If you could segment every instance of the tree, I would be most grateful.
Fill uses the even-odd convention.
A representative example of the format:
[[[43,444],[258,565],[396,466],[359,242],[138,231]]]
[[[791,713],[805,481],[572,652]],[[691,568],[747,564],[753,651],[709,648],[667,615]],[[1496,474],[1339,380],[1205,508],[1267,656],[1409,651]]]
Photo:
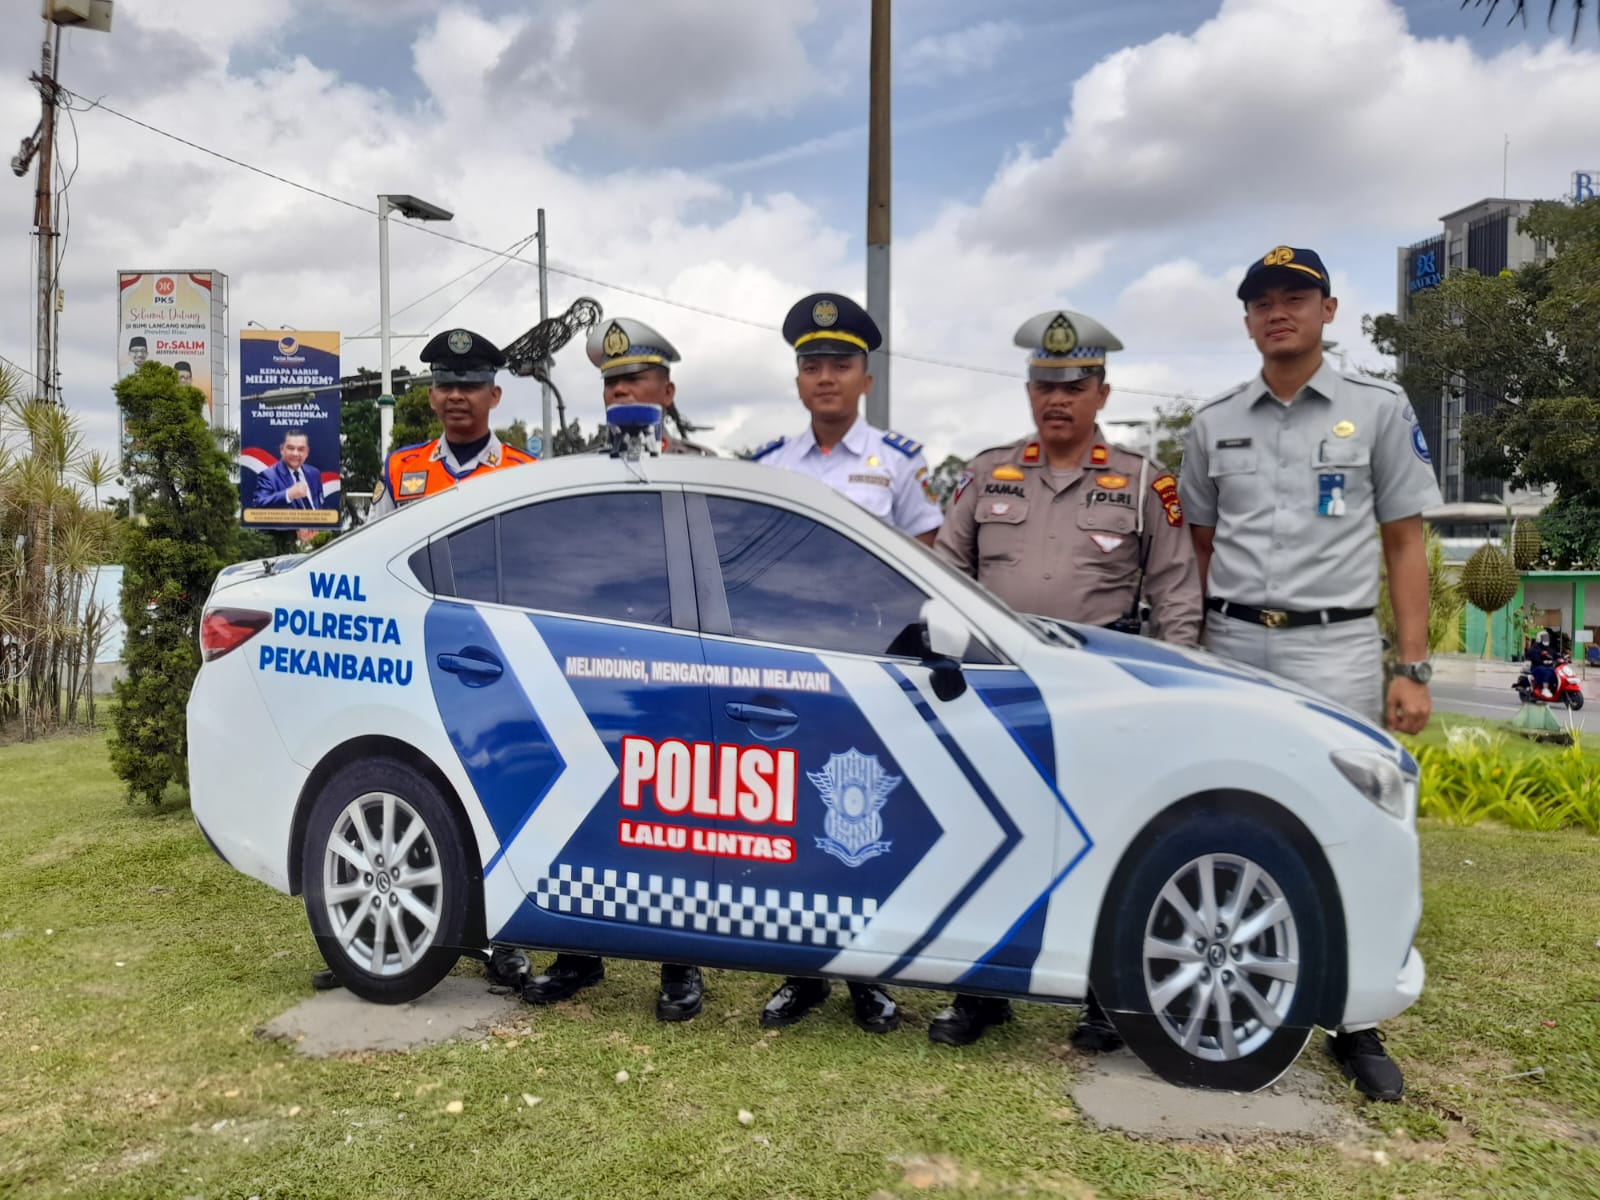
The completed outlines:
[[[966,469],[968,460],[954,454],[950,454],[931,470],[927,480],[927,489],[930,496],[938,503],[942,510],[947,508],[955,488]]]
[[[381,466],[378,442],[380,434],[380,416],[375,399],[342,399],[340,412],[341,458],[340,468],[342,493],[347,497],[371,494],[376,484]]]
[[[1501,399],[1490,412],[1468,414],[1461,423],[1464,458],[1469,472],[1503,480],[1518,488],[1555,487],[1556,499],[1539,522],[1545,561],[1566,569],[1600,562],[1600,514],[1600,319],[1600,199],[1573,205],[1541,201],[1519,225],[1521,231],[1547,244],[1548,259],[1488,278],[1471,271],[1450,274],[1437,288],[1414,296],[1411,313],[1403,320],[1392,314],[1364,318],[1364,329],[1383,353],[1405,357],[1398,381],[1415,396],[1445,392],[1464,400],[1469,390]]]
[[[110,467],[101,453],[82,453],[77,423],[65,407],[26,397],[19,376],[0,369],[0,726],[17,720],[25,739],[78,720],[82,705],[93,722],[92,668],[109,619],[109,607],[90,602],[98,567],[114,559],[119,537],[116,515],[98,504],[98,490],[110,481]]]
[[[1428,568],[1429,589],[1428,644],[1430,653],[1456,650],[1459,624],[1467,601],[1460,588],[1452,577],[1445,557],[1443,541],[1435,531],[1430,528],[1425,530],[1425,543]],[[1380,555],[1380,592],[1377,617],[1385,644],[1385,658],[1387,662],[1397,661],[1395,655],[1399,642],[1388,589],[1386,561]]]
[[[1193,401],[1181,399],[1170,404],[1157,406],[1155,422],[1155,449],[1153,457],[1169,471],[1175,474],[1179,472],[1183,457],[1185,439],[1197,408]]]
[[[428,388],[420,385],[411,388],[396,397],[391,434],[390,450],[426,442],[440,436],[443,427],[430,405]]]
[[[186,701],[199,665],[198,617],[218,571],[235,547],[238,497],[226,457],[203,416],[203,394],[180,384],[173,368],[149,361],[115,386],[130,446],[125,477],[138,515],[128,532],[121,605],[126,638],[124,656],[128,676],[115,687],[118,700],[111,751],[112,766],[127,785],[128,797],[159,803],[169,783],[186,783]]]
[[[1582,15],[1590,0],[1549,0],[1547,15],[1547,26],[1554,30],[1556,18],[1569,4],[1572,10],[1572,21],[1571,40],[1576,41],[1579,35]],[[1464,9],[1471,5],[1485,10],[1484,23],[1488,22],[1498,10],[1501,0],[1461,0],[1460,7]],[[1510,12],[1507,24],[1520,18],[1526,28],[1527,22],[1527,0],[1506,0]]]

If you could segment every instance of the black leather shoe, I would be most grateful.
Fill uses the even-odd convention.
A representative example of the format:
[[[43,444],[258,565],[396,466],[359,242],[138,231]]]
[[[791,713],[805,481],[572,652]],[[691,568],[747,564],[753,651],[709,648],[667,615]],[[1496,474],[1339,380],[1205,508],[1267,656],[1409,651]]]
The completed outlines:
[[[1090,1054],[1108,1053],[1123,1048],[1124,1041],[1092,993],[1091,993],[1076,1027],[1070,1036],[1070,1044],[1081,1053]]]
[[[899,1028],[900,1018],[896,1003],[884,988],[873,985],[850,983],[849,988],[851,994],[854,1020],[858,1027],[869,1033],[880,1034],[891,1032]]]
[[[540,975],[527,978],[522,982],[522,999],[531,1004],[551,1004],[567,999],[578,991],[601,981],[604,977],[603,959],[591,956],[560,954]]]
[[[977,1041],[989,1027],[1006,1023],[1014,1016],[1008,1000],[970,996],[957,994],[952,1005],[943,1010],[929,1023],[928,1036],[930,1041],[955,1046],[965,1046]]]
[[[657,1020],[667,1022],[686,1021],[697,1015],[702,1009],[704,994],[703,978],[698,966],[663,964],[661,970],[661,988],[655,1011]]]
[[[314,990],[319,991],[335,990],[343,987],[342,983],[331,969],[324,968],[313,973],[311,977],[311,984]]]
[[[495,944],[485,965],[485,975],[493,985],[519,990],[529,969],[528,959],[522,950]]]
[[[1353,1081],[1358,1091],[1368,1098],[1383,1101],[1398,1101],[1403,1095],[1403,1072],[1387,1053],[1383,1036],[1376,1028],[1351,1032],[1336,1032],[1328,1035],[1325,1041],[1325,1050],[1339,1065],[1345,1077]]]
[[[789,977],[770,997],[761,1014],[760,1025],[765,1028],[774,1028],[792,1025],[831,995],[831,983],[827,980],[805,977]]]

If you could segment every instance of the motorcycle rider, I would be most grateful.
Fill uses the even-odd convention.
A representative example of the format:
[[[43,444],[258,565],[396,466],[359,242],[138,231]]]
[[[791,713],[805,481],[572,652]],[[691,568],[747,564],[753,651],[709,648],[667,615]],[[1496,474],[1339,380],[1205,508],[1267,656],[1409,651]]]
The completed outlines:
[[[1555,658],[1548,629],[1540,632],[1537,639],[1529,645],[1525,656],[1530,666],[1531,680],[1535,691],[1550,696],[1555,696],[1557,682],[1554,664]]]

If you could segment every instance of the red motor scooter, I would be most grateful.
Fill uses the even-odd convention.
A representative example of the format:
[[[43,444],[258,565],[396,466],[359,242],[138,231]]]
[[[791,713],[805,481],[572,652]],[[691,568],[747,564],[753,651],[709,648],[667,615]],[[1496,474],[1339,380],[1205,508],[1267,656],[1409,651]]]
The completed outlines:
[[[1577,710],[1583,707],[1585,697],[1570,655],[1563,655],[1554,663],[1555,685],[1553,693],[1549,688],[1534,687],[1529,670],[1522,671],[1513,685],[1522,703],[1564,704],[1568,709]]]

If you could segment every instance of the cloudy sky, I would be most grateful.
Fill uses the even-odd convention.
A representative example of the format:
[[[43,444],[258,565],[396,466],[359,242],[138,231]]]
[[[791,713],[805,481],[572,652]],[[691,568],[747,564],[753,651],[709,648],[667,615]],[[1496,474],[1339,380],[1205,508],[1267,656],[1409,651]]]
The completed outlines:
[[[790,303],[814,289],[863,294],[868,0],[251,0],[118,0],[114,32],[68,34],[59,78],[72,90],[164,131],[350,202],[315,197],[98,110],[76,113],[62,136],[72,176],[61,355],[63,391],[96,446],[112,446],[116,269],[213,267],[231,277],[231,322],[370,334],[377,324],[376,218],[361,212],[381,192],[412,192],[455,211],[449,234],[500,249],[532,234],[540,205],[548,214],[553,311],[582,294],[657,326],[680,347],[679,402],[722,448],[749,446],[802,425],[790,353],[776,331]],[[1320,249],[1343,303],[1334,333],[1357,364],[1382,362],[1360,336],[1360,315],[1394,308],[1395,247],[1433,234],[1442,214],[1501,192],[1503,139],[1510,136],[1509,194],[1560,197],[1572,169],[1600,166],[1594,119],[1600,44],[1590,21],[1580,39],[1480,18],[1448,0],[901,0],[894,5],[894,295],[892,425],[929,443],[930,456],[974,452],[1026,429],[1016,325],[1043,309],[1065,305],[1096,315],[1129,347],[1112,364],[1111,418],[1145,416],[1163,393],[1207,395],[1255,369],[1232,292],[1246,263],[1280,242]],[[487,265],[395,319],[404,334],[465,325],[505,343],[537,320],[537,271],[514,261],[492,276]],[[0,184],[0,354],[29,367],[31,178]],[[490,257],[394,222],[393,306],[407,305]],[[0,142],[30,133],[38,117],[36,37],[0,45]],[[593,423],[599,385],[580,348],[568,347],[556,368],[572,412]],[[502,413],[538,422],[537,386],[510,384]],[[344,368],[379,365],[376,341],[347,341]],[[396,363],[414,367],[421,340],[399,345]]]

